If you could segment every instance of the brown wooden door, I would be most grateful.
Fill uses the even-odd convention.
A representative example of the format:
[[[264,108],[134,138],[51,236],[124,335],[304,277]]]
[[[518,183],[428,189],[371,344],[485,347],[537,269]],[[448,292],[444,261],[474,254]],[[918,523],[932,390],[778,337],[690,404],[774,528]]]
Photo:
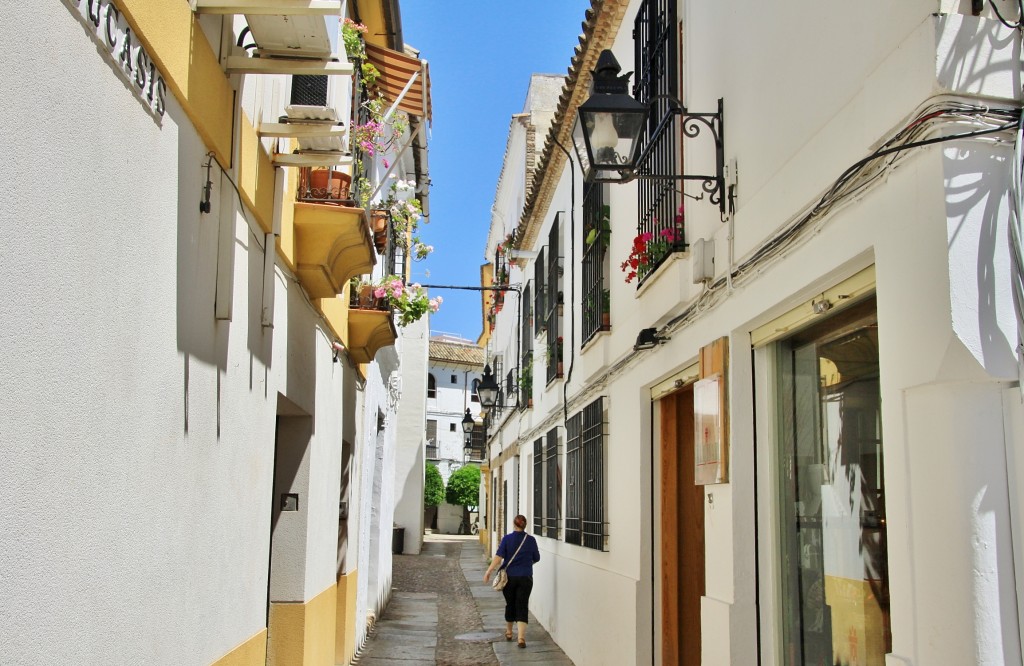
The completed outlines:
[[[660,399],[661,516],[662,652],[662,666],[701,666],[701,630],[700,603],[705,590],[704,515],[702,486],[695,486],[693,400],[692,386]]]

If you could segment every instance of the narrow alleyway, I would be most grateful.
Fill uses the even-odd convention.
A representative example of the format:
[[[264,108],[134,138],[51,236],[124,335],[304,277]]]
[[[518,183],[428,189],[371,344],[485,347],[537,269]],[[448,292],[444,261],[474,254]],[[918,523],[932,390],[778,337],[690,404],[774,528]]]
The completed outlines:
[[[421,555],[395,555],[393,594],[389,605],[377,623],[372,637],[354,663],[360,666],[470,666],[522,664],[541,666],[574,666],[532,615],[527,635],[527,649],[518,649],[515,642],[504,641],[503,597],[482,580],[487,563],[477,537],[427,534]]]

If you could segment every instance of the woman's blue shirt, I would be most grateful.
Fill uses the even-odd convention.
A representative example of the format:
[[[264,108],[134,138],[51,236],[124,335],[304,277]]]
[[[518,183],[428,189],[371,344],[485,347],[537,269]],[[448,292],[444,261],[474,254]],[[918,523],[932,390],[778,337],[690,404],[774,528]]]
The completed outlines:
[[[496,554],[504,560],[503,565],[507,564],[507,576],[533,576],[533,564],[541,558],[535,537],[524,532],[514,531],[504,536],[499,545]],[[515,554],[521,543],[523,544],[517,555]],[[509,565],[507,561],[515,555]],[[524,544],[522,539],[527,539]]]

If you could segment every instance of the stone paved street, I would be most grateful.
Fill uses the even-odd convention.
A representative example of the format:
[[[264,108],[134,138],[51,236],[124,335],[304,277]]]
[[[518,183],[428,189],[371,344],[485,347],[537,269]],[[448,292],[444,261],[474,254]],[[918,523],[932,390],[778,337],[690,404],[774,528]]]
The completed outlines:
[[[421,555],[396,555],[394,562],[394,591],[389,605],[378,622],[372,637],[354,662],[360,666],[462,666],[526,664],[533,666],[574,666],[570,660],[532,615],[527,633],[527,649],[519,649],[514,641],[504,641],[503,597],[482,580],[488,562],[476,537],[427,534]]]

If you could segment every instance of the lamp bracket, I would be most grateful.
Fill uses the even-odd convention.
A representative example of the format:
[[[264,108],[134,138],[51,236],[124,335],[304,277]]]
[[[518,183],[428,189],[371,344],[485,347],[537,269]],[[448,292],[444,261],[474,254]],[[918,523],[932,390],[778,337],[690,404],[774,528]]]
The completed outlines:
[[[647,103],[651,105],[661,99],[669,101],[668,111],[651,134],[636,161],[637,166],[633,169],[619,171],[621,178],[593,178],[598,182],[626,183],[637,179],[650,180],[701,181],[702,193],[707,194],[710,203],[719,205],[721,217],[725,219],[727,212],[727,202],[725,181],[724,134],[724,100],[719,98],[717,111],[713,113],[702,113],[690,112],[674,95],[660,94],[651,97]],[[674,126],[673,119],[682,116],[681,130],[684,136],[692,139],[698,137],[706,128],[711,134],[715,144],[716,170],[714,175],[682,174],[653,174],[644,170],[651,168],[648,164],[652,152],[662,135],[672,130]],[[732,210],[732,197],[728,197],[729,209]]]

